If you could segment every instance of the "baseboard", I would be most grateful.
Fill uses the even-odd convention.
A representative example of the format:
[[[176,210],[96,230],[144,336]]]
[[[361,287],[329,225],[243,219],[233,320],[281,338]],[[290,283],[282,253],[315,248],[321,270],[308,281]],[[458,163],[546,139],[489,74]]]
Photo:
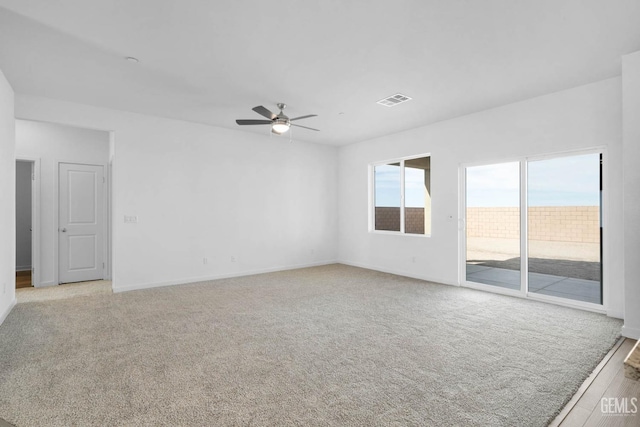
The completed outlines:
[[[0,325],[2,324],[9,314],[13,308],[17,303],[17,300],[15,296],[14,297],[12,301],[9,305],[4,311],[3,313],[0,313]]]
[[[437,278],[430,276],[425,275],[408,273],[409,272],[390,269],[380,268],[376,266],[366,265],[368,264],[342,260],[338,260],[339,263],[351,266],[392,274],[426,281],[435,283],[448,285],[453,286],[459,286],[459,284],[446,279]]]
[[[32,270],[32,266],[16,266],[16,272],[25,271],[30,271]]]
[[[35,285],[33,286],[37,288],[56,286],[58,284],[53,281],[48,281],[50,282],[40,282],[39,284]]]
[[[319,266],[326,265],[335,264],[339,261],[333,260],[327,260],[318,262],[288,266],[275,267],[271,268],[245,271],[235,273],[218,275],[194,277],[179,279],[163,282],[150,282],[146,283],[113,288],[113,292],[116,293],[161,287],[178,285],[230,278],[237,277],[248,276],[267,273]]]
[[[607,316],[610,317],[619,319],[624,320],[624,314],[623,312],[613,311],[607,311]]]
[[[636,340],[640,340],[640,328],[631,328],[625,325],[622,328],[621,332],[622,336],[629,338],[635,339]]]

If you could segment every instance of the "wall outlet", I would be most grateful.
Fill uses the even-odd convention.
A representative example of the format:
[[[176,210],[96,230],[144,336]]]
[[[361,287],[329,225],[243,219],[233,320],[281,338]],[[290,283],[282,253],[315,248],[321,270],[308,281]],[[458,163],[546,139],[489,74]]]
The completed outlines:
[[[415,256],[413,257],[412,258],[411,260],[413,264],[414,263],[416,262],[416,257]]]
[[[124,218],[124,222],[127,223],[137,223],[138,221],[138,217],[134,215],[135,216],[131,216],[125,215]]]
[[[208,258],[204,257],[203,259],[203,263],[204,265],[208,264]]]
[[[236,258],[235,256],[231,256],[230,259],[231,262],[234,263],[236,262]]]

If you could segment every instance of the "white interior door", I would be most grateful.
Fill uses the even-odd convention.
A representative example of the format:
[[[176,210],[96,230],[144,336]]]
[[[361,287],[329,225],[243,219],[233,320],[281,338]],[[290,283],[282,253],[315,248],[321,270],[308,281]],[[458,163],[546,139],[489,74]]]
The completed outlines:
[[[59,283],[65,283],[103,279],[104,274],[103,244],[104,240],[103,209],[104,173],[103,166],[63,163],[59,163]]]

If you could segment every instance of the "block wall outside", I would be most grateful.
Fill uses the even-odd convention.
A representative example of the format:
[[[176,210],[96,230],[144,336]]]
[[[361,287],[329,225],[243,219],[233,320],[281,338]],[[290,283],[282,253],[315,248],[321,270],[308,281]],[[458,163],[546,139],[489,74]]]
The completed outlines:
[[[387,230],[400,231],[400,207],[375,207],[375,230]],[[405,208],[405,232],[413,234],[424,234],[425,230],[424,215],[424,208]]]
[[[600,216],[598,206],[564,206],[560,207],[529,207],[528,231],[529,239],[534,240],[572,242],[598,243],[600,238],[599,233]],[[483,237],[515,239],[519,238],[519,208],[511,207],[469,207],[467,211],[466,225],[468,237]]]
[[[466,228],[468,237],[486,237],[512,239],[518,239],[520,235],[520,219],[519,208],[515,207],[507,207],[485,208],[479,207],[477,208],[467,208]]]

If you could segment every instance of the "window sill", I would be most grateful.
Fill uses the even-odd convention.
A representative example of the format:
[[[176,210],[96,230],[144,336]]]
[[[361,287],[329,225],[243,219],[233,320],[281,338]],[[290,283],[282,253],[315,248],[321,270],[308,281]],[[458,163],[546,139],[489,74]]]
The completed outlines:
[[[370,235],[371,234],[385,235],[400,236],[406,236],[422,238],[430,238],[432,234],[423,234],[407,233],[403,233],[396,231],[374,230],[369,230]]]

